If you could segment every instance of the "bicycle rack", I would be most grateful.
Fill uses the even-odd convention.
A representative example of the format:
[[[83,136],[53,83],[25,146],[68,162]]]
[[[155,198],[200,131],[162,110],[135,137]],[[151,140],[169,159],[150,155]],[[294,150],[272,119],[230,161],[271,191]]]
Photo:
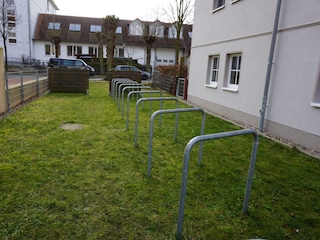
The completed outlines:
[[[130,89],[150,89],[151,91],[151,87],[149,86],[127,86],[123,88],[122,89],[122,96],[121,94],[122,102],[122,120],[123,118],[124,110],[123,112],[124,104],[124,94],[125,90]],[[118,109],[120,112],[120,97],[119,100],[118,105]]]
[[[136,103],[135,120],[135,130],[134,141],[134,145],[135,149],[137,147],[138,135],[138,115],[139,105],[141,102],[148,101],[161,101],[161,106],[160,106],[162,109],[162,102],[167,100],[167,101],[171,100],[175,100],[176,102],[176,108],[178,108],[179,104],[179,100],[175,97],[156,97],[152,98],[143,98],[139,99]],[[178,115],[176,115],[176,118],[178,118]]]
[[[128,79],[124,79],[126,80],[118,81],[116,82],[115,85],[113,92],[114,90],[114,99],[117,103],[118,93],[118,87],[119,89],[120,85],[124,84],[131,85],[143,85],[135,81]]]
[[[115,87],[116,83],[121,82],[133,82],[133,81],[127,78],[114,78],[113,80],[112,78],[111,85],[111,96],[113,100],[115,96]]]
[[[141,86],[139,87],[144,88],[144,85],[143,84],[135,83],[121,83],[123,84],[119,84],[117,97],[116,102],[116,103],[118,107],[119,112],[120,110],[120,103],[121,93],[122,87],[137,86]],[[149,86],[148,88],[150,88]]]
[[[162,96],[162,92],[157,90],[153,90],[149,91],[132,91],[128,93],[127,97],[127,101],[126,116],[126,130],[129,130],[129,116],[130,100],[130,96],[135,94],[139,95],[140,94],[150,94],[150,98],[152,94],[159,94],[161,98]],[[152,103],[150,100],[150,104],[149,111],[151,111],[151,103]],[[124,112],[124,109],[123,110]]]
[[[192,112],[196,111],[200,111],[202,114],[201,129],[200,134],[202,135],[204,134],[205,122],[205,113],[203,109],[199,108],[182,108],[178,109],[159,110],[153,113],[150,119],[149,143],[148,154],[148,159],[147,176],[150,177],[151,175],[152,162],[153,136],[153,132],[154,120],[157,115],[172,113]],[[178,124],[178,120],[176,117],[176,120],[174,130],[174,139],[176,142],[177,138]],[[199,166],[201,164],[202,150],[202,143],[200,143],[199,155],[198,162]]]
[[[220,133],[203,135],[192,138],[186,146],[184,152],[184,158],[183,165],[182,178],[180,198],[178,221],[176,236],[177,239],[182,239],[182,230],[183,226],[184,210],[186,194],[187,182],[190,153],[194,144],[205,141],[236,136],[242,135],[253,134],[254,138],[249,168],[245,194],[243,204],[242,212],[247,214],[248,209],[248,205],[252,183],[252,181],[256,159],[257,152],[259,139],[258,135],[256,131],[252,129],[246,129],[240,130]]]

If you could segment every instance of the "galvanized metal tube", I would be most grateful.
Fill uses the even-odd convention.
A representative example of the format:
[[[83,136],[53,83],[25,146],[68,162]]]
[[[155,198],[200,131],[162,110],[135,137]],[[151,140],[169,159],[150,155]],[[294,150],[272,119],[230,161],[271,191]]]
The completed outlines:
[[[202,114],[201,129],[200,134],[204,134],[205,120],[205,113],[203,109],[199,108],[181,108],[179,109],[175,109],[159,110],[155,112],[151,115],[150,122],[149,138],[148,157],[147,176],[149,177],[151,176],[152,162],[153,142],[153,132],[154,120],[157,115],[167,114],[172,113],[176,113],[176,116],[178,113],[187,112],[191,112],[200,111]],[[177,137],[178,119],[176,118],[174,130],[175,135],[174,138],[176,142]],[[199,159],[198,162],[201,162],[202,150],[202,143],[200,143],[199,155]]]
[[[134,143],[134,147],[137,147],[138,135],[138,115],[139,105],[141,102],[148,101],[162,101],[175,100],[178,106],[178,104],[179,100],[177,98],[173,97],[156,97],[154,98],[143,98],[139,99],[136,103],[135,120],[135,128]]]
[[[128,87],[124,87],[122,90],[122,96],[121,94],[122,101],[122,105],[121,103],[122,109],[122,120],[124,116],[124,94],[125,90],[130,89],[151,89],[151,87],[149,86],[126,86]]]
[[[187,183],[190,154],[190,153],[194,145],[199,142],[211,140],[236,136],[242,135],[253,134],[254,136],[254,140],[249,168],[245,195],[243,203],[243,212],[246,213],[247,211],[249,198],[250,194],[253,175],[256,159],[258,147],[258,143],[259,139],[256,131],[252,129],[246,129],[240,130],[220,133],[197,136],[191,139],[185,148],[184,155],[181,187],[179,208],[177,229],[176,234],[176,239],[182,239],[182,235],[184,212],[184,208],[185,204]]]
[[[129,112],[130,110],[129,111],[130,105],[130,96],[136,94],[150,93],[150,95],[153,94],[159,94],[162,98],[162,92],[157,90],[153,90],[149,91],[131,91],[127,96],[127,100],[126,117],[126,130],[129,130]]]
[[[268,65],[264,90],[263,98],[262,103],[262,107],[260,111],[261,117],[260,116],[259,130],[262,132],[264,129],[265,113],[266,115],[267,102],[269,89],[271,74],[272,69],[275,46],[277,34],[278,24],[280,16],[281,4],[282,0],[278,0],[273,30],[272,35],[271,45],[269,55]]]

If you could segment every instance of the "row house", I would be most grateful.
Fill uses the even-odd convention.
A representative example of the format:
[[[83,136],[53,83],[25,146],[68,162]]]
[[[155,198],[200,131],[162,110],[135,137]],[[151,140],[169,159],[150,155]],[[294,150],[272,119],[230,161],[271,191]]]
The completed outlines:
[[[59,57],[66,58],[73,58],[79,55],[92,55],[98,58],[98,42],[97,33],[103,32],[103,18],[94,18],[66,16],[51,14],[39,14],[34,36],[33,41],[35,58],[42,61],[46,61],[55,56],[55,48],[51,41],[52,36],[59,36],[61,40],[59,53]],[[142,65],[146,64],[146,44],[143,39],[144,30],[147,24],[151,35],[156,36],[156,40],[153,45],[151,53],[151,66],[162,65],[169,65],[174,64],[175,54],[175,39],[177,34],[175,26],[171,23],[165,23],[158,21],[150,22],[142,21],[138,19],[132,21],[120,19],[116,30],[115,57],[124,58],[131,58],[136,60]],[[192,25],[184,25],[180,37],[180,56],[189,57],[191,44],[192,30]],[[106,57],[106,45],[104,40],[104,57]]]

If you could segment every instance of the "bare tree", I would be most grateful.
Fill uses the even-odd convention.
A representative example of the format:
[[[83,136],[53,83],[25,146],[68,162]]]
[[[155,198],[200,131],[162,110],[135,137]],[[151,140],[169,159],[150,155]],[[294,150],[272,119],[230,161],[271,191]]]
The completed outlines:
[[[98,48],[98,53],[100,65],[100,73],[101,75],[105,74],[104,63],[104,59],[103,42],[104,38],[105,40],[105,35],[101,32],[96,32],[96,36],[98,40],[99,47]]]
[[[58,58],[60,54],[60,44],[62,40],[61,39],[61,30],[60,21],[58,21],[54,15],[45,15],[44,19],[42,21],[45,23],[41,25],[43,26],[41,30],[47,39],[53,44],[54,48],[54,53],[56,58]],[[51,48],[50,46],[50,50],[51,52]]]
[[[8,68],[8,64],[7,45],[7,41],[10,34],[14,35],[14,30],[19,20],[17,16],[16,8],[13,1],[4,0],[0,0],[0,33],[3,41],[5,56],[5,69],[7,72]]]
[[[146,71],[150,73],[151,71],[150,60],[151,62],[151,50],[153,45],[157,38],[156,37],[156,33],[151,31],[150,30],[150,24],[146,23],[144,26],[143,34],[142,38],[146,45],[147,58],[146,59]]]
[[[110,75],[110,70],[111,70],[113,66],[114,52],[116,36],[116,30],[118,26],[119,20],[119,18],[118,18],[113,15],[110,15],[105,17],[104,20],[104,28],[106,40],[107,50],[107,75],[110,80],[111,73]]]
[[[168,7],[167,9],[164,9],[165,14],[169,17],[171,22],[174,24],[175,32],[174,37],[175,35],[175,64],[178,65],[179,63],[179,59],[180,39],[180,35],[182,32],[183,24],[187,21],[189,21],[193,14],[194,4],[193,5],[194,0],[172,0],[172,2]]]

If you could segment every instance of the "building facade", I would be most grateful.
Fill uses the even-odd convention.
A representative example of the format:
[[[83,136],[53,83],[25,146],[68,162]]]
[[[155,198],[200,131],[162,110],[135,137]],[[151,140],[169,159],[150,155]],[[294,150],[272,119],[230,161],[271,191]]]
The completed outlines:
[[[46,61],[55,56],[55,47],[51,42],[52,36],[56,35],[60,36],[61,41],[60,46],[59,57],[66,58],[73,58],[79,55],[92,55],[98,58],[98,42],[97,33],[103,33],[103,18],[98,18],[76,17],[51,14],[39,14],[34,36],[33,41],[35,58],[42,61]],[[120,19],[116,31],[115,52],[115,57],[124,58],[131,58],[135,60],[140,64],[145,65],[147,56],[146,49],[146,44],[143,37],[146,26],[148,26],[149,34],[157,38],[153,45],[151,51],[151,66],[162,65],[170,65],[174,64],[175,54],[175,41],[176,33],[174,25],[170,23],[164,23],[159,21],[151,22],[142,21],[138,19],[132,21]],[[192,25],[184,25],[180,38],[180,56],[189,57],[191,42]],[[106,57],[106,43],[103,39],[104,57]]]
[[[305,147],[320,151],[320,41],[320,1],[316,0],[301,1],[297,0],[273,0],[269,1],[259,0],[211,0],[209,1],[196,1],[191,52],[189,80],[188,99],[193,104],[204,107],[210,111],[283,138]],[[272,39],[275,39],[274,51],[272,51]],[[276,22],[278,24],[275,32],[273,30]]]
[[[8,23],[10,30],[7,41],[8,59],[9,62],[13,62],[30,61],[34,58],[33,41],[32,41],[37,19],[39,13],[50,13],[55,14],[58,9],[56,5],[53,0],[2,0],[6,2],[5,10],[6,10],[8,18]],[[3,41],[0,41],[0,47],[3,47]]]

